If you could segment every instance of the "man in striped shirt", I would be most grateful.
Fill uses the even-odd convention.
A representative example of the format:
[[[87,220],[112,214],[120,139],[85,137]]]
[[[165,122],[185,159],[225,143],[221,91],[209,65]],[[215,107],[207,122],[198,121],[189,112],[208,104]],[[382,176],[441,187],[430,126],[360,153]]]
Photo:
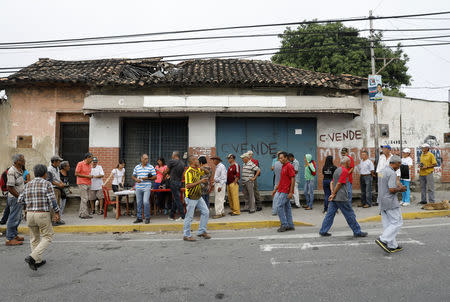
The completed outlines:
[[[150,223],[150,195],[151,191],[152,183],[151,181],[156,179],[156,171],[154,167],[149,164],[149,158],[147,154],[143,154],[141,157],[141,163],[135,167],[132,175],[132,179],[136,182],[135,188],[136,190],[137,212],[137,218],[133,223],[139,223],[143,222],[142,215],[142,207],[144,207],[144,211],[145,221],[146,224]]]
[[[241,157],[244,163],[241,174],[242,186],[245,202],[245,206],[243,211],[247,211],[251,214],[256,212],[256,208],[254,190],[254,183],[256,179],[260,174],[260,169],[252,162],[248,153],[244,153]]]
[[[26,204],[28,226],[30,230],[30,234],[31,254],[25,260],[31,269],[35,270],[46,263],[42,258],[43,252],[47,249],[51,242],[54,234],[51,219],[50,209],[54,210],[54,221],[59,220],[59,210],[53,188],[51,183],[46,180],[47,174],[47,167],[41,164],[34,166],[34,172],[35,178],[26,184],[25,188],[19,199],[19,204]]]
[[[205,239],[209,239],[212,237],[207,232],[207,225],[209,214],[209,210],[205,202],[201,196],[202,194],[201,183],[208,183],[209,181],[207,178],[201,179],[201,177],[204,173],[203,168],[199,168],[200,166],[198,158],[191,156],[188,158],[189,166],[185,173],[185,189],[186,187],[185,196],[186,196],[185,201],[187,205],[187,209],[183,229],[183,240],[188,241],[196,241],[196,239],[191,236],[191,225],[196,207],[198,207],[201,213],[200,222],[197,236],[202,237]]]

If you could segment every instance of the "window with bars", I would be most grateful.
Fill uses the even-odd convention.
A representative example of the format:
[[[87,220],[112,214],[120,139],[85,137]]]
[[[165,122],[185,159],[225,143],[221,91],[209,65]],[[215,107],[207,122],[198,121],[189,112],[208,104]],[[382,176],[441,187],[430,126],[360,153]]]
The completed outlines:
[[[159,157],[163,157],[167,163],[171,156],[173,151],[178,151],[182,154],[188,151],[188,122],[187,118],[153,119],[141,119],[127,118],[122,120],[121,158],[125,160],[126,164],[126,176],[125,187],[132,187],[134,183],[131,178],[134,167],[140,162],[140,158],[143,153],[148,153],[151,165],[156,166]]]

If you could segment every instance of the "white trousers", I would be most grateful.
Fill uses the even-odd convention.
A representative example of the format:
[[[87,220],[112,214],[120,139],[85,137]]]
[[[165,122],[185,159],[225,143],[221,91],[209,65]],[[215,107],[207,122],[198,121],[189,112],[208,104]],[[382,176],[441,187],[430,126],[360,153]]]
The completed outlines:
[[[396,237],[400,229],[403,224],[402,214],[400,208],[389,210],[385,210],[381,211],[381,219],[383,226],[384,231],[380,237],[380,241],[386,242],[389,248],[397,248],[398,244],[396,240]]]
[[[216,182],[214,186],[215,194],[215,214],[218,215],[224,214],[224,206],[226,191],[226,184],[220,185],[222,184],[217,183]],[[218,189],[221,188],[221,190],[219,193]]]
[[[294,203],[295,201],[296,206],[300,207],[299,196],[298,182],[295,182],[294,192],[293,197]]]

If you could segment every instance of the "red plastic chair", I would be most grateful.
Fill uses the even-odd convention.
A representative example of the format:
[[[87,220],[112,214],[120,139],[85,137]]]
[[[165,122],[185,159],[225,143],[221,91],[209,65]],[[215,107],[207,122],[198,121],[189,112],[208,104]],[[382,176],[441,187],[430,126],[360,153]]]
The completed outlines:
[[[109,191],[107,188],[103,187],[102,189],[104,197],[104,204],[105,202],[104,209],[104,219],[106,219],[107,215],[108,205],[112,205],[115,204],[116,206],[116,219],[119,219],[120,214],[121,216],[120,208],[120,204],[118,196],[116,196],[116,200],[115,201],[111,201],[109,193]]]

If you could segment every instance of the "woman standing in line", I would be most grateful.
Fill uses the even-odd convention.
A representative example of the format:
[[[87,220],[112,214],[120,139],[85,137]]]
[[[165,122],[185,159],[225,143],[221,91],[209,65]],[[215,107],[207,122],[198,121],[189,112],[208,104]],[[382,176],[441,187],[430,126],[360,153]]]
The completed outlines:
[[[337,168],[333,163],[333,155],[332,157],[331,155],[326,157],[325,163],[322,170],[323,178],[324,176],[323,183],[323,187],[325,196],[324,203],[324,208],[323,213],[326,213],[328,209],[328,205],[329,201],[328,200],[331,193],[330,183],[331,183],[333,176],[334,173]]]

